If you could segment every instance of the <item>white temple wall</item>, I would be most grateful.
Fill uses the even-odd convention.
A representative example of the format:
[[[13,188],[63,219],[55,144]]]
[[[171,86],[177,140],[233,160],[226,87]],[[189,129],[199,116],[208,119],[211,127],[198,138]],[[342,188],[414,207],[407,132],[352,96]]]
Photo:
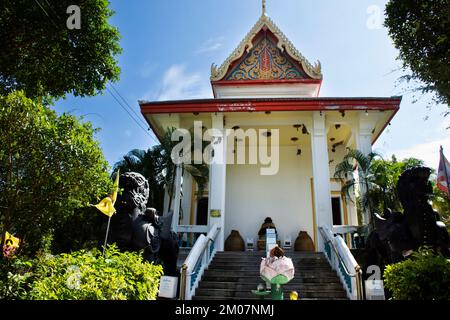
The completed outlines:
[[[266,217],[271,217],[278,230],[279,239],[283,242],[286,236],[290,236],[293,242],[300,231],[306,231],[314,241],[312,200],[311,187],[312,168],[311,157],[311,146],[302,146],[302,155],[297,156],[297,146],[281,146],[279,171],[276,175],[268,176],[260,175],[260,165],[227,165],[225,219],[225,239],[230,234],[231,230],[238,230],[245,242],[247,237],[254,239],[255,245],[258,238],[257,233]]]

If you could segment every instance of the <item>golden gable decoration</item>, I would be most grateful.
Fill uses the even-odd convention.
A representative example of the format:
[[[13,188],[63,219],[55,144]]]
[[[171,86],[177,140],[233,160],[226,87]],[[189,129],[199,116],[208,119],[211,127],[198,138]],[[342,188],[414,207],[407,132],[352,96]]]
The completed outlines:
[[[323,77],[321,71],[321,65],[319,60],[313,65],[307,61],[305,57],[298,51],[290,41],[267,15],[263,14],[239,45],[219,68],[213,63],[211,67],[211,81],[219,81],[224,79],[228,72],[232,63],[243,57],[244,54],[248,54],[254,46],[253,41],[260,31],[266,28],[275,35],[278,40],[277,46],[282,52],[286,52],[290,57],[302,67],[307,76],[312,79],[321,80]]]

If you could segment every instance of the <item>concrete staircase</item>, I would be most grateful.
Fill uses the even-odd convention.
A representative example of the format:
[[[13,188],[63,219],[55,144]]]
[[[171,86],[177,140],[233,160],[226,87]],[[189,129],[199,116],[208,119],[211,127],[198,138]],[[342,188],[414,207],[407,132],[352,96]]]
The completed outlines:
[[[259,270],[261,259],[263,256],[263,252],[218,252],[211,263],[208,269],[205,271],[193,298],[195,300],[228,300],[259,299],[250,290],[256,289],[258,284],[263,282],[259,275]],[[322,253],[304,253],[288,251],[285,255],[292,258],[296,270],[294,279],[282,288],[285,294],[285,300],[289,299],[289,292],[294,290],[298,292],[300,300],[336,300],[347,299],[344,289],[335,271],[331,269],[325,257]]]

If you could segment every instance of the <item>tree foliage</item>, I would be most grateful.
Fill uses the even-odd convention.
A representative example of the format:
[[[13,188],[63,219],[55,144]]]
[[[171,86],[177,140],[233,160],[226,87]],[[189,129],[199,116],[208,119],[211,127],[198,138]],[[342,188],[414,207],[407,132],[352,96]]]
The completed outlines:
[[[174,193],[175,183],[176,166],[172,158],[172,150],[179,141],[172,141],[172,134],[175,128],[166,131],[160,140],[160,144],[148,149],[147,151],[134,149],[128,153],[118,162],[114,166],[114,171],[120,168],[121,172],[127,172],[132,171],[140,173],[148,180],[150,188],[150,193],[148,205],[156,208],[159,212],[163,212],[164,200],[164,194],[166,190],[169,196],[170,202]],[[208,182],[209,176],[209,167],[205,164],[193,164],[183,163],[182,169],[190,174],[196,182],[198,187],[198,194],[201,195]],[[190,150],[185,150],[185,152],[193,152],[194,148],[193,143]],[[204,141],[201,152],[207,147]],[[191,131],[191,142],[194,141],[192,137],[193,133]],[[171,203],[168,204],[170,209]]]
[[[336,165],[334,177],[340,179],[343,183],[341,192],[348,197],[347,198],[352,199],[352,194],[361,187],[366,191],[359,197],[361,209],[369,211],[369,217],[374,212],[376,205],[373,201],[372,197],[370,197],[370,191],[376,187],[377,179],[373,171],[373,164],[375,160],[379,155],[375,153],[371,153],[367,155],[358,150],[349,150],[347,154],[344,157],[341,163]]]
[[[349,150],[343,161],[336,166],[335,177],[343,180],[342,192],[350,199],[355,190],[360,190],[361,186],[367,191],[361,196],[356,197],[359,202],[357,206],[363,210],[368,210],[371,214],[377,213],[382,215],[387,208],[397,211],[402,211],[402,207],[400,201],[397,191],[397,183],[400,176],[405,170],[418,166],[423,166],[423,161],[413,158],[409,158],[399,162],[394,155],[391,160],[386,160],[376,153],[372,153],[366,156],[358,150]]]
[[[43,247],[53,236],[54,230],[71,222],[74,216],[89,203],[95,203],[102,196],[111,190],[111,183],[107,171],[108,167],[98,143],[94,138],[95,129],[87,122],[82,122],[73,116],[66,114],[59,116],[53,111],[25,97],[24,92],[15,92],[5,96],[0,96],[0,168],[0,230],[14,232],[22,239],[27,252],[33,252]],[[93,217],[99,214],[92,208],[88,208]],[[79,226],[72,224],[71,229],[78,230]],[[70,233],[64,235],[70,238]]]
[[[395,46],[401,52],[399,57],[403,62],[403,67],[412,71],[411,75],[406,77],[407,80],[416,79],[425,84],[419,89],[423,92],[435,92],[437,95],[437,101],[444,104],[449,105],[450,101],[450,41],[449,37],[450,23],[450,0],[390,0],[386,7],[386,17],[385,24],[393,41]]]
[[[369,191],[369,195],[375,205],[375,211],[381,214],[388,208],[389,208],[395,211],[402,211],[402,207],[397,191],[397,185],[400,175],[406,170],[414,167],[421,166],[424,164],[421,160],[413,158],[408,158],[401,161],[398,161],[395,156],[392,156],[391,160],[379,159],[373,160],[372,169],[375,179],[374,187]]]
[[[114,56],[120,53],[118,30],[107,22],[113,13],[109,8],[109,0],[34,0],[1,0],[0,5],[0,42],[2,48],[0,52],[0,91],[9,93],[15,90],[24,90],[28,98],[55,98],[64,97],[66,93],[71,93],[77,96],[91,96],[104,89],[107,82],[118,80],[120,70]],[[69,16],[66,12],[69,5],[78,5],[81,11],[81,28],[69,30],[66,23]]]

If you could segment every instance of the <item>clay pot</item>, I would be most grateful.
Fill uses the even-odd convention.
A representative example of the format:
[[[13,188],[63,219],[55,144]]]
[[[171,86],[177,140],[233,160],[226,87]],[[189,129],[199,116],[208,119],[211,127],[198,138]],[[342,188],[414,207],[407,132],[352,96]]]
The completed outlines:
[[[294,246],[294,250],[297,251],[303,251],[314,252],[315,250],[314,242],[313,241],[306,231],[300,231],[298,236],[296,239]]]
[[[232,230],[230,235],[229,235],[225,241],[224,248],[225,251],[245,251],[245,243],[243,239],[237,230]]]

